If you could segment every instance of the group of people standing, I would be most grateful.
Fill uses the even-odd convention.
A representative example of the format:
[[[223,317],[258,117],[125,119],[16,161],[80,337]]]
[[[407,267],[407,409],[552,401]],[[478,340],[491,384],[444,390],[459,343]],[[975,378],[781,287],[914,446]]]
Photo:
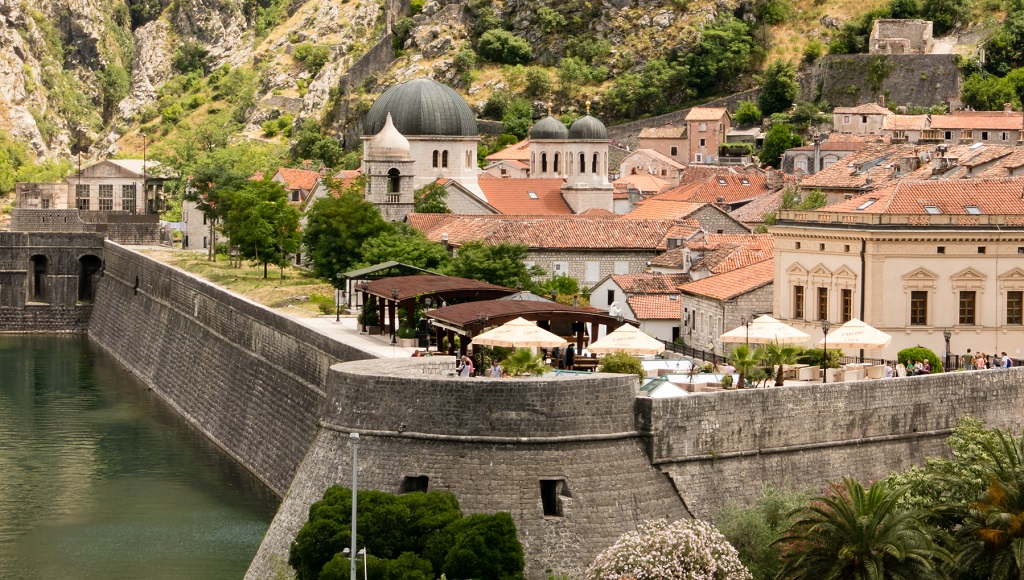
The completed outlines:
[[[964,357],[965,368],[978,370],[982,369],[1003,368],[1011,368],[1013,365],[1013,360],[1009,357],[1005,351],[998,354],[987,355],[981,352],[970,355],[970,349],[968,349],[968,355]]]

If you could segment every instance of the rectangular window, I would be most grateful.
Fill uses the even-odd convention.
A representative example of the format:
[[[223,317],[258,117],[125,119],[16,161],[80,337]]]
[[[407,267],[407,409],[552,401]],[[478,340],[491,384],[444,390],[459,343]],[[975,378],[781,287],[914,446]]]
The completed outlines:
[[[867,122],[867,115],[862,115],[861,123],[864,124],[868,123]]]
[[[1024,292],[1020,291],[1007,291],[1007,325],[1020,325],[1024,324]]]
[[[98,207],[99,211],[112,211],[113,207],[113,184],[101,184],[99,187],[99,202]]]
[[[796,286],[794,286],[793,301],[794,299],[793,308],[793,317],[796,319],[804,319],[804,307],[805,297],[804,288],[801,284]]]
[[[568,275],[568,264],[565,262],[555,262],[552,266],[552,273],[555,275]]]
[[[944,139],[947,140],[951,140],[952,132],[950,131],[945,131],[944,134]]]
[[[801,249],[801,242],[797,241],[799,242],[795,242],[795,249]]]
[[[1008,135],[1007,132],[1002,132],[1001,135],[1001,140],[1005,141],[1008,139]]]
[[[852,314],[853,310],[852,293],[852,289],[844,289],[841,291],[842,309],[842,318],[841,322],[844,323],[848,322],[853,318]]]
[[[607,290],[607,305],[611,305],[615,300],[615,295],[614,290]]]
[[[122,185],[122,211],[134,212],[136,208],[136,184],[132,184],[128,185]]]
[[[706,139],[702,138],[700,139],[699,140],[699,146],[701,147],[705,147],[706,145]]]
[[[846,115],[843,118],[843,123],[846,124],[850,123],[850,116]]]
[[[88,197],[78,198],[76,201],[76,206],[78,210],[83,211],[89,211],[90,207],[90,201]]]
[[[980,254],[986,254],[986,247],[984,246],[979,246],[977,250],[977,253]]]
[[[670,148],[671,154],[670,152],[671,156],[677,156],[678,154],[678,147],[674,146]]]
[[[828,288],[819,287],[817,290],[817,320],[827,320],[828,316]]]
[[[586,261],[585,282],[597,282],[600,278],[600,263],[595,261]]]
[[[622,275],[629,274],[629,261],[616,261],[614,265],[614,273],[618,275]]]
[[[959,296],[959,324],[964,325],[974,325],[975,321],[976,291],[960,291]]]
[[[702,162],[702,154],[698,153],[696,153],[695,156],[695,162],[700,163]]]
[[[944,246],[941,246],[937,247],[937,253],[940,254],[945,254],[945,252],[946,248]]]
[[[910,325],[927,325],[927,311],[928,291],[911,291],[910,314]]]
[[[76,184],[76,198],[88,198],[90,195],[90,184]]]
[[[707,123],[705,122],[701,122],[703,123],[699,123],[699,131],[703,132],[707,130]]]
[[[427,492],[429,485],[429,476],[404,476],[399,489],[399,494],[403,494],[417,492]]]
[[[982,131],[981,134],[981,139],[984,140],[988,140],[989,136],[988,138],[989,133],[986,131]]]
[[[561,498],[564,480],[550,480],[542,479],[540,482],[540,487],[543,510],[543,515],[547,517],[563,517],[563,512]]]

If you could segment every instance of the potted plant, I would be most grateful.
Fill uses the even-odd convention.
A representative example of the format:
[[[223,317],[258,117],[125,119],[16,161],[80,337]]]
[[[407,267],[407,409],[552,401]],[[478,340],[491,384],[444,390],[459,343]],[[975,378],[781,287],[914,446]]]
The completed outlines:
[[[398,342],[400,347],[405,348],[417,348],[418,342],[415,329],[407,325],[403,324],[399,326],[397,332]]]
[[[376,298],[371,296],[364,304],[358,316],[358,323],[366,328],[367,333],[372,334],[380,334],[381,330],[379,324],[379,314],[377,309]]]

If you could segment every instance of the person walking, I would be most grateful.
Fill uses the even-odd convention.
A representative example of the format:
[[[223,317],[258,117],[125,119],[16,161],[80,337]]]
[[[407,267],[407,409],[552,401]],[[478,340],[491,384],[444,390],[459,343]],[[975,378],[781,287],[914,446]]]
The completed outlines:
[[[568,370],[572,370],[574,362],[575,354],[575,350],[574,346],[571,342],[565,349],[565,368]]]
[[[492,378],[501,378],[503,373],[502,367],[498,364],[497,360],[492,360],[492,364],[488,372],[488,376]]]
[[[1012,359],[1010,359],[1005,351],[1001,353],[1003,365],[1001,365],[1005,368],[1011,368],[1013,365]]]

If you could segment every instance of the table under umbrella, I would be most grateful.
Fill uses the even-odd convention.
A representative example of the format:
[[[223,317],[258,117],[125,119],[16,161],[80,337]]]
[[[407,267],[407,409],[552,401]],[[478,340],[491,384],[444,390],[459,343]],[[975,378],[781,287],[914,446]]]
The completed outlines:
[[[498,327],[482,333],[473,338],[472,344],[490,346],[520,348],[539,348],[564,347],[569,343],[563,338],[537,326],[535,323],[520,317],[508,322]]]
[[[758,344],[777,342],[787,344],[797,344],[806,342],[811,336],[770,316],[764,315],[755,319],[747,325],[738,327],[719,336],[719,341],[731,343],[742,343],[746,342]]]
[[[818,342],[818,346],[823,347],[827,341],[828,346],[838,348],[847,348],[868,349],[883,348],[889,345],[891,341],[891,336],[878,330],[858,319],[853,318],[842,326],[828,333],[827,337]]]
[[[663,342],[648,335],[632,325],[624,324],[604,337],[589,345],[588,350],[593,353],[609,353],[622,352],[640,355],[659,354],[665,350],[665,346]]]

